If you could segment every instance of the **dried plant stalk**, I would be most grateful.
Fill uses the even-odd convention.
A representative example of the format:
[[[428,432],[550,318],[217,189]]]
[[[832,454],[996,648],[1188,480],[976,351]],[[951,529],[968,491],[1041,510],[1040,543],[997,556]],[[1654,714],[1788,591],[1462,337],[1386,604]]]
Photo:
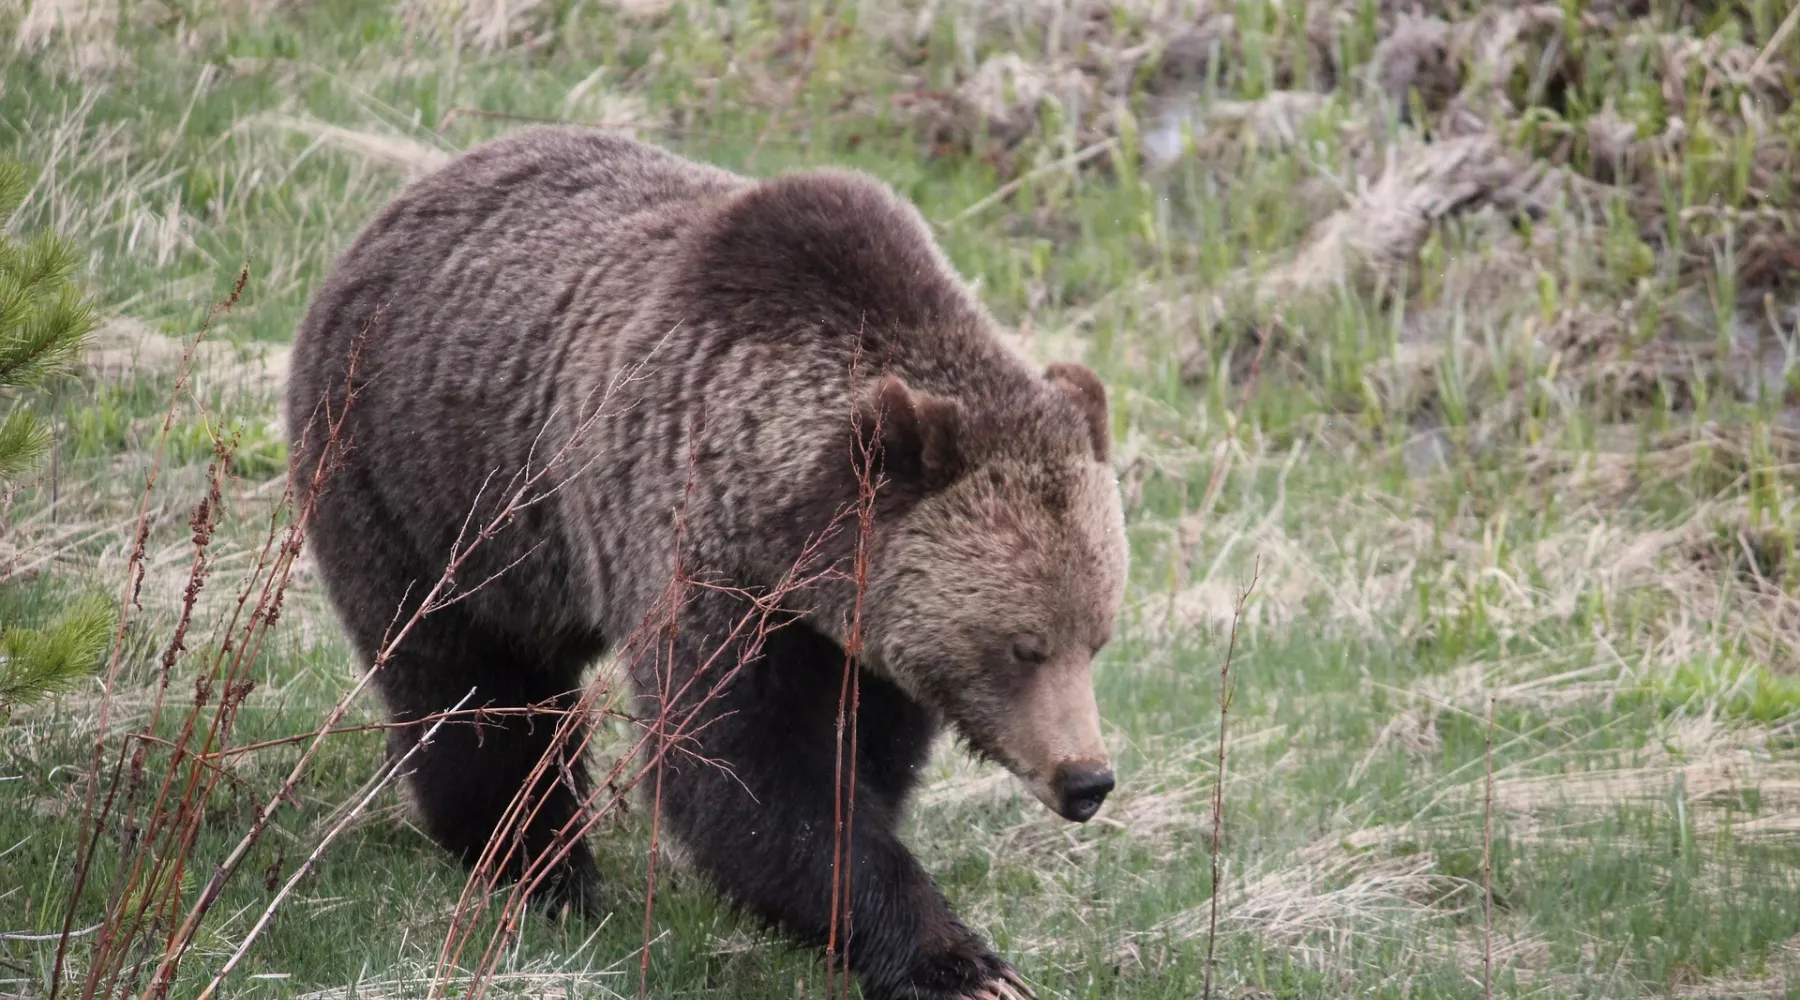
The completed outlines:
[[[1213,823],[1210,853],[1212,883],[1209,912],[1207,953],[1203,976],[1203,1000],[1211,1000],[1219,903],[1221,892],[1221,870],[1220,861],[1227,754],[1227,722],[1231,698],[1230,673],[1238,630],[1246,604],[1257,583],[1260,571],[1260,559],[1254,565],[1251,579],[1240,595],[1235,608],[1226,655],[1221,665],[1220,680],[1220,728],[1216,764],[1216,776],[1213,800]]]

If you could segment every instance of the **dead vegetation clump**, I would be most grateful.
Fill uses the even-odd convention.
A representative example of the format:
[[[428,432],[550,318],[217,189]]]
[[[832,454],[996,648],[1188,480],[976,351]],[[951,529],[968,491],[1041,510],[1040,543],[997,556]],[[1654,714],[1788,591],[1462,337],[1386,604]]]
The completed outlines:
[[[467,47],[483,54],[519,46],[537,48],[552,39],[555,13],[551,5],[540,0],[401,0],[402,15],[409,31],[421,37],[446,43],[453,47]]]
[[[1011,149],[1038,131],[1047,115],[1056,114],[1068,120],[1080,121],[1096,96],[1087,77],[1071,67],[1045,69],[1013,53],[1005,53],[984,61],[978,69],[941,102],[922,102],[914,106],[917,121],[935,142],[974,146],[982,142],[993,142],[1002,150]]]
[[[1392,289],[1408,276],[1435,224],[1482,203],[1542,205],[1542,195],[1533,195],[1528,171],[1508,158],[1492,134],[1478,133],[1449,140],[1390,149],[1390,163],[1368,188],[1358,193],[1350,205],[1321,221],[1291,259],[1258,276],[1253,285],[1254,301],[1264,308],[1314,297],[1345,287],[1381,292]]]
[[[261,343],[235,344],[221,338],[192,343],[172,337],[128,316],[116,316],[102,324],[92,336],[80,362],[89,376],[102,383],[116,383],[138,378],[158,379],[177,375],[185,359],[202,392],[213,398],[215,392],[241,393],[259,401],[278,401],[279,387],[285,384],[290,345]],[[214,330],[214,337],[222,336],[223,330]]]
[[[10,47],[14,56],[48,55],[54,65],[79,77],[100,78],[128,65],[128,57],[115,41],[121,16],[117,0],[10,0],[0,4],[0,27],[16,18],[15,33]]]
[[[449,151],[388,130],[354,129],[336,125],[307,116],[273,114],[247,119],[246,126],[264,126],[273,131],[283,131],[308,136],[317,142],[354,154],[367,161],[392,168],[409,181],[448,164],[454,155]]]
[[[959,51],[956,80],[946,89],[921,83],[901,104],[901,118],[939,150],[976,155],[1011,175],[1029,166],[1028,149],[1044,138],[1067,152],[1118,137],[1135,115],[1165,130],[1176,127],[1235,46],[1233,18],[1210,3],[1135,2],[1120,4],[1083,0],[1073,3],[1026,0],[998,4],[931,0],[917,7],[909,28],[894,32],[905,20],[890,21],[889,43],[910,54],[936,33],[947,33]],[[1146,145],[1156,156],[1168,143],[1165,135]]]
[[[1422,941],[1442,931],[1442,925],[1479,904],[1480,887],[1464,878],[1442,872],[1430,852],[1394,843],[1401,840],[1380,827],[1343,836],[1323,837],[1294,854],[1256,867],[1229,888],[1220,916],[1227,933],[1253,936],[1284,949],[1305,967],[1347,975],[1356,969],[1369,946],[1379,942]],[[1198,941],[1210,920],[1210,906],[1180,912],[1162,922],[1157,930],[1180,940]]]

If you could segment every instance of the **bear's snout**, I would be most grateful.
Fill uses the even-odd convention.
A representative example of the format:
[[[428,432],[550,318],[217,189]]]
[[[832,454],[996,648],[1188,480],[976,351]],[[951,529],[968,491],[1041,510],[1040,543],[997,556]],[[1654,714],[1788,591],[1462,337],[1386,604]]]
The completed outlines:
[[[1114,788],[1114,776],[1110,768],[1078,764],[1061,767],[1057,775],[1058,811],[1064,818],[1083,824],[1096,814],[1107,796]]]
[[[1083,658],[1045,664],[1013,698],[1009,725],[1000,731],[995,755],[1024,782],[1035,797],[1050,811],[1073,822],[1085,822],[1095,815],[1115,784],[1100,726],[1100,719],[1092,684],[1090,663]],[[973,725],[967,728],[979,736],[983,729]]]

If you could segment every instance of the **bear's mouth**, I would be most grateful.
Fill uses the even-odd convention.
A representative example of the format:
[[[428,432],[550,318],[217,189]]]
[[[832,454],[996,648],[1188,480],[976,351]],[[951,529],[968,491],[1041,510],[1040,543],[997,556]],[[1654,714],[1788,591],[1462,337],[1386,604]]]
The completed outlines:
[[[1058,815],[1062,815],[1059,805],[1058,796],[1051,783],[1033,775],[1015,773],[1020,779],[1045,808]]]

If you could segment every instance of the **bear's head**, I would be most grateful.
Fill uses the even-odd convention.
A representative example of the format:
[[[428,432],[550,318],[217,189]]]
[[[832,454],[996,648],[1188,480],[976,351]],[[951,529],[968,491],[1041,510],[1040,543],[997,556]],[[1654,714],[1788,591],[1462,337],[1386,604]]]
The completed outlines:
[[[876,530],[864,611],[864,660],[945,719],[975,752],[1008,768],[1052,811],[1077,823],[1091,819],[1114,784],[1090,674],[1092,661],[1109,639],[1125,588],[1127,545],[1117,480],[1112,470],[1105,387],[1090,369],[1056,363],[1003,406],[972,406],[914,389],[895,377],[880,378],[861,399],[858,427],[870,454],[878,454],[881,483],[913,495],[898,520]]]

